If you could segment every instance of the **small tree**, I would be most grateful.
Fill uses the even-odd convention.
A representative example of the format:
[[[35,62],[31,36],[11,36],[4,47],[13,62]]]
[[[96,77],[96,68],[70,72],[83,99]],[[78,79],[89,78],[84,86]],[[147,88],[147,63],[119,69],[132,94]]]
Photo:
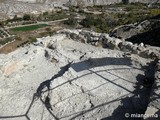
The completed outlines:
[[[46,30],[47,32],[51,32],[51,28],[46,28]]]
[[[63,23],[66,24],[70,26],[76,26],[77,24],[77,20],[73,17],[71,17],[66,21]]]
[[[14,15],[13,20],[17,21],[16,20],[18,19],[17,15]]]
[[[38,22],[39,21],[44,19],[42,14],[38,14],[40,15],[37,17]]]
[[[93,22],[94,18],[94,17],[90,15],[89,15],[84,19],[82,20],[80,24],[84,26],[85,27],[89,28],[90,27],[94,24],[94,20]]]
[[[4,22],[0,22],[0,27],[4,27]]]
[[[48,16],[49,14],[49,12],[47,11],[43,13],[43,16]]]
[[[16,36],[15,39],[19,41],[22,41],[22,38],[18,36]]]
[[[81,9],[83,8],[85,4],[83,0],[79,0],[75,1],[77,2],[77,6],[80,10]]]
[[[26,20],[31,20],[31,16],[29,14],[25,14],[23,17],[23,20],[28,21]]]
[[[129,2],[129,0],[122,0],[123,5],[124,4],[128,4]]]

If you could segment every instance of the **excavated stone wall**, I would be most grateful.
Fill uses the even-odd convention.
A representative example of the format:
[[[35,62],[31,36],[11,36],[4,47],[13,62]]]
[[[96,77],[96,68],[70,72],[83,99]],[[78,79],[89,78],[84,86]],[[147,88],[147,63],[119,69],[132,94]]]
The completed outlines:
[[[123,40],[117,38],[111,37],[107,34],[98,33],[84,30],[70,30],[66,29],[61,31],[57,32],[66,34],[72,39],[76,41],[79,41],[93,45],[95,45],[96,46],[101,44],[102,47],[112,49],[117,49],[126,52],[128,54],[138,54],[140,56],[145,58],[160,59],[160,48],[158,47],[152,47],[148,45],[145,45],[142,43],[138,45],[139,44],[134,44],[131,42],[130,42]]]

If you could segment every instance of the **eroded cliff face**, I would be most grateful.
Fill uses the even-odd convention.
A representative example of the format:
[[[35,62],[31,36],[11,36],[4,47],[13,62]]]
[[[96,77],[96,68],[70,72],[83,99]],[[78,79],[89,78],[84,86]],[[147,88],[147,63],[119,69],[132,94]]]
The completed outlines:
[[[88,6],[93,5],[104,5],[116,3],[120,3],[122,1],[120,0],[81,0],[83,1],[79,0],[70,0],[69,3],[71,5],[80,5],[80,4]]]
[[[92,5],[104,5],[118,3],[122,2],[127,1],[131,3],[132,2],[136,2],[149,3],[160,2],[160,0],[16,0],[19,1],[27,2],[38,3],[56,3],[61,4],[76,5],[74,6],[81,5],[89,6]]]

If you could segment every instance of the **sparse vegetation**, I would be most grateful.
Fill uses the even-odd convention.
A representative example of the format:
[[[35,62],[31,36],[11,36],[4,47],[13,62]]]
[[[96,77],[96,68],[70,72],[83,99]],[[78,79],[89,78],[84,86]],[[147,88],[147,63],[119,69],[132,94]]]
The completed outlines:
[[[44,13],[39,15],[37,18],[38,21],[50,21],[62,19],[69,17],[69,15],[68,15],[63,11],[60,11],[56,12],[44,12]]]
[[[38,40],[34,37],[29,37],[29,42],[32,43],[37,41]]]
[[[26,21],[31,20],[31,16],[29,14],[25,14],[23,17],[23,21],[24,20]]]
[[[56,11],[47,11],[38,15],[30,14],[26,14],[22,17],[18,17],[16,14],[13,18],[14,19],[9,19],[0,23],[0,27],[5,27],[3,26],[12,27],[16,27],[9,30],[16,36],[20,36],[15,38],[16,42],[20,44],[20,46],[24,44],[34,42],[36,37],[42,37],[50,35],[50,36],[54,34],[55,30],[51,27],[56,26],[60,26],[54,24],[50,26],[46,24],[38,24],[38,22],[44,22],[58,20],[66,18],[68,18],[68,20],[60,23],[63,28],[65,27],[70,28],[85,28],[93,30],[97,32],[107,33],[116,27],[121,25],[139,22],[150,18],[155,16],[160,15],[160,9],[159,9],[155,7],[147,8],[147,4],[137,3],[128,3],[128,0],[123,0],[123,2],[122,3],[107,5],[90,6],[84,8],[83,4],[83,2],[79,1],[79,5],[77,7],[75,6],[71,6],[69,7],[69,11],[60,9]],[[27,25],[28,24],[33,24],[31,23],[36,23],[39,25]],[[1,38],[5,38],[2,32],[1,34]],[[20,25],[26,25],[22,27],[17,27]],[[0,42],[5,43],[10,40],[6,40],[6,42],[2,41]],[[154,4],[153,6],[158,5],[160,4]],[[97,15],[96,13],[101,13]],[[155,27],[159,26],[159,24]],[[28,36],[25,35],[28,34]]]
[[[129,4],[127,0],[124,0],[123,3],[114,4],[110,5],[106,5],[102,6],[102,5],[99,6],[87,7],[88,10],[93,11],[101,11],[102,13],[101,15],[89,14],[90,15],[86,14],[86,18],[82,20],[81,25],[86,28],[89,28],[98,32],[108,32],[114,28],[121,25],[134,23],[141,22],[144,20],[152,18],[154,16],[160,15],[160,9],[154,9],[146,8],[147,6],[146,4],[140,3],[131,3]],[[109,13],[105,12],[107,11],[111,11]]]
[[[160,15],[160,9],[151,9],[150,13],[153,17],[154,16]]]
[[[12,41],[13,41],[13,37],[8,37],[10,38],[5,38],[4,40],[0,40],[0,45],[3,45]]]
[[[77,19],[73,18],[75,17],[70,17],[67,21],[63,21],[65,22],[63,23],[73,27],[77,25],[78,23],[77,24]]]
[[[22,41],[22,38],[18,36],[16,36],[15,39],[19,41]]]
[[[4,27],[4,22],[0,22],[0,27]]]
[[[110,28],[114,27],[115,24],[114,21],[108,19],[102,16],[98,16],[98,17],[94,15],[90,15],[88,16],[83,20],[82,20],[80,24],[84,27],[89,28],[93,28],[93,30],[95,30],[97,32],[109,32]]]

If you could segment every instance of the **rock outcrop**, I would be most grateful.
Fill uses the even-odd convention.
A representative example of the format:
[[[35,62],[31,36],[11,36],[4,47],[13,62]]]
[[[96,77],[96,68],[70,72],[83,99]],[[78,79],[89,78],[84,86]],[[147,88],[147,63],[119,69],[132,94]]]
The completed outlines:
[[[17,16],[21,16],[25,13],[39,13],[50,10],[53,10],[55,6],[56,6],[67,9],[65,8],[68,6],[77,6],[77,5],[81,6],[85,6],[102,5],[106,5],[110,4],[119,3],[123,1],[124,0],[4,0],[0,1],[0,14],[2,18],[13,17],[14,17],[15,14],[19,15]],[[151,2],[148,0],[136,0],[136,2],[139,2],[149,3]],[[152,2],[158,2],[160,1],[155,0],[150,1]],[[132,1],[132,0],[129,2],[135,2],[134,0]]]
[[[59,2],[57,3],[61,4],[76,5],[74,6],[81,5],[89,6],[96,5],[105,5],[112,4],[116,3],[125,2],[125,1],[131,3],[139,2],[146,3],[151,3],[160,2],[159,0],[151,0],[153,1],[149,0],[135,0],[137,1],[133,0],[16,0],[19,1],[27,2],[38,3],[55,3]]]
[[[114,37],[126,40],[127,41],[129,41],[133,43],[138,43],[138,44],[142,43],[154,46],[156,46],[160,47],[160,16],[155,17],[157,18],[151,18],[153,19],[143,21],[143,22],[132,24],[127,25],[123,25],[114,29],[110,34],[111,37]]]
[[[125,41],[125,40],[112,37],[111,37],[107,34],[98,33],[84,30],[70,30],[66,29],[66,30],[59,31],[58,33],[63,33],[67,35],[70,38],[76,41],[80,41],[81,42],[90,44],[96,46],[100,45],[101,46],[105,48],[114,49],[120,50],[125,52],[128,53],[133,54],[137,54],[142,57],[147,58],[151,58],[156,59],[154,58],[160,59],[160,48],[158,47],[152,47],[148,45],[144,45],[143,43],[139,44],[134,44],[131,42]]]
[[[125,117],[125,113],[144,113],[148,105],[150,89],[144,87],[143,81],[147,73],[147,78],[152,78],[154,75],[154,65],[152,64],[153,60],[149,58],[143,58],[135,54],[132,54],[127,56],[125,52],[114,50],[106,49],[87,44],[88,40],[92,41],[101,38],[101,39],[106,36],[111,41],[109,35],[104,35],[100,37],[98,33],[76,30],[70,30],[67,34],[66,30],[51,37],[39,38],[37,42],[20,48],[13,52],[6,55],[1,53],[0,58],[0,119],[8,119],[6,118],[24,120],[22,119],[39,120],[41,119],[46,120],[52,119],[73,120],[82,119],[86,120],[103,119],[115,120],[116,119],[122,120],[129,119]],[[73,33],[73,37],[76,37],[77,41],[71,39],[70,33]],[[80,37],[84,43],[78,42]],[[114,44],[120,44],[119,41]],[[152,80],[148,82],[152,84]],[[88,38],[92,35],[91,39]],[[77,33],[79,35],[77,39]]]
[[[7,16],[14,17],[15,13],[18,16],[23,16],[24,13],[31,13],[36,12],[34,13],[39,13],[50,10],[51,9],[53,9],[53,7],[54,6],[45,4],[37,3],[35,4],[34,2],[34,4],[29,2],[29,3],[24,2],[20,2],[12,0],[6,0],[2,2],[0,2],[0,14],[5,14]]]

